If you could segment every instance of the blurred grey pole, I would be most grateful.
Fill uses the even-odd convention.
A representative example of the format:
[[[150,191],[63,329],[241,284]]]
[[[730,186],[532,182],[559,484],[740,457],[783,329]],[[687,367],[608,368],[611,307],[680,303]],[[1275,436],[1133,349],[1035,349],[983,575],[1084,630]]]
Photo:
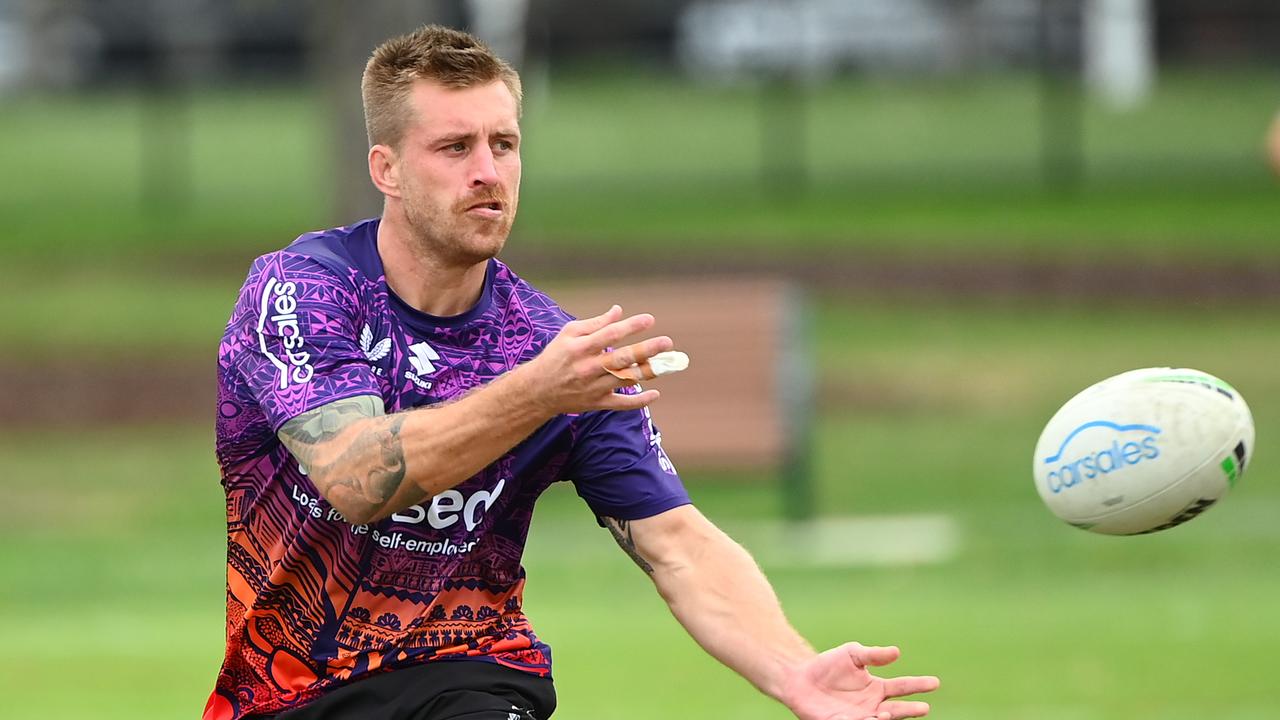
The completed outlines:
[[[984,28],[980,5],[980,0],[948,0],[942,4],[942,11],[947,20],[949,31],[946,36],[943,67],[949,72],[960,74],[971,74],[978,64]]]
[[[789,200],[802,196],[808,190],[808,133],[807,88],[800,70],[792,68],[768,68],[761,73],[760,110],[760,150],[762,185],[776,197]]]
[[[1073,42],[1071,28],[1080,26],[1080,0],[1040,0],[1038,23],[1038,45],[1040,58],[1041,138],[1041,158],[1043,177],[1048,188],[1063,192],[1073,192],[1079,188],[1083,173],[1083,140],[1081,64],[1078,40]]]
[[[148,14],[151,51],[148,56],[143,78],[143,100],[141,108],[141,200],[145,211],[154,214],[181,213],[190,206],[193,192],[193,176],[191,122],[191,86],[194,78],[216,75],[226,41],[225,27],[211,0],[152,0]]]
[[[189,205],[192,192],[192,175],[189,95],[184,82],[171,68],[167,52],[157,44],[148,55],[142,81],[141,101],[139,105],[140,200],[143,211],[148,214],[170,215],[185,211]]]
[[[330,179],[329,223],[345,223],[381,214],[382,198],[369,180],[367,159],[368,147],[360,95],[361,74],[373,49],[385,39],[409,32],[424,24],[434,22],[457,25],[458,19],[454,4],[443,0],[319,0],[312,5],[310,62],[314,79],[319,83],[326,128],[327,175]]]
[[[781,334],[783,345],[779,353],[778,380],[779,403],[786,436],[780,471],[783,515],[788,520],[796,522],[813,519],[816,509],[813,472],[815,395],[815,378],[810,309],[807,294],[798,286],[787,287],[784,310],[781,315],[783,326]]]

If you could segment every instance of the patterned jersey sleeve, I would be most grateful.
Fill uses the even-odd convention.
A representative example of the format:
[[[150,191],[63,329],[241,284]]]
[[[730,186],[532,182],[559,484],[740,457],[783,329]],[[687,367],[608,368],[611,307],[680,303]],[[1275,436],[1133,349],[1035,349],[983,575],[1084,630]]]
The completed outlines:
[[[580,425],[566,475],[574,482],[576,490],[597,516],[631,520],[649,517],[690,502],[689,497],[673,465],[661,445],[661,437],[647,408],[635,411],[590,413],[579,416]]]
[[[282,252],[261,257],[254,265],[239,298],[227,337],[234,339],[223,351],[235,355],[227,359],[260,407],[274,431],[295,416],[334,401],[360,395],[381,395],[377,381],[358,341],[359,300],[349,284],[330,269],[307,255]]]

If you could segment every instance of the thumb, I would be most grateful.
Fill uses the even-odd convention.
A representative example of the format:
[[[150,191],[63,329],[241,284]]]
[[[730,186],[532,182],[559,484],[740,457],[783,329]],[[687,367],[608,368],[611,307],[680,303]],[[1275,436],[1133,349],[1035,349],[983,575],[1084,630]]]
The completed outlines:
[[[872,666],[881,666],[889,664],[898,659],[901,651],[895,646],[882,647],[878,646],[864,646],[856,642],[845,644],[842,648],[854,663],[863,667]]]

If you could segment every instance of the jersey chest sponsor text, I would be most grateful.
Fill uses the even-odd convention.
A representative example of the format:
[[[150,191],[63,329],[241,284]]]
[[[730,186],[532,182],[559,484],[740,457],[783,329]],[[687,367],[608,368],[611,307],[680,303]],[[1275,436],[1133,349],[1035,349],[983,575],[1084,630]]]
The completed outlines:
[[[263,287],[260,303],[257,329],[260,350],[279,371],[279,389],[284,390],[291,384],[302,384],[308,382],[314,374],[310,352],[306,350],[306,341],[301,332],[297,312],[297,285],[291,281],[283,282],[274,277],[269,277]],[[268,336],[279,338],[279,350],[271,349],[268,344]]]
[[[393,522],[411,525],[425,524],[434,530],[445,530],[457,526],[464,527],[470,533],[477,528],[501,495],[507,483],[507,478],[500,478],[492,489],[482,489],[466,494],[456,489],[448,489],[432,497],[430,503],[412,505],[390,516]],[[290,498],[313,518],[339,522],[347,521],[335,508],[322,509],[321,498],[310,494],[294,483]],[[369,525],[351,525],[353,534],[362,535],[369,532]]]
[[[507,480],[501,477],[492,490],[478,490],[467,496],[455,489],[446,490],[434,496],[429,505],[415,504],[391,516],[392,521],[409,524],[420,524],[424,522],[434,529],[441,530],[449,528],[461,522],[469,532],[478,527],[484,516],[501,495]]]

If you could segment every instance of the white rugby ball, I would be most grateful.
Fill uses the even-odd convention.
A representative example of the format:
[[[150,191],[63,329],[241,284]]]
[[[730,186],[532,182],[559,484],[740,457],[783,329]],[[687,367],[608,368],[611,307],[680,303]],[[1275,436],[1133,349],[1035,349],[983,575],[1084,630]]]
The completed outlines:
[[[1121,535],[1148,533],[1170,528],[1192,519],[1219,500],[1240,478],[1249,464],[1256,434],[1250,410],[1238,392],[1220,379],[1198,370],[1175,368],[1146,368],[1123,373],[1092,385],[1069,400],[1049,421],[1036,445],[1033,476],[1041,498],[1056,516],[1077,527],[1099,533]]]

